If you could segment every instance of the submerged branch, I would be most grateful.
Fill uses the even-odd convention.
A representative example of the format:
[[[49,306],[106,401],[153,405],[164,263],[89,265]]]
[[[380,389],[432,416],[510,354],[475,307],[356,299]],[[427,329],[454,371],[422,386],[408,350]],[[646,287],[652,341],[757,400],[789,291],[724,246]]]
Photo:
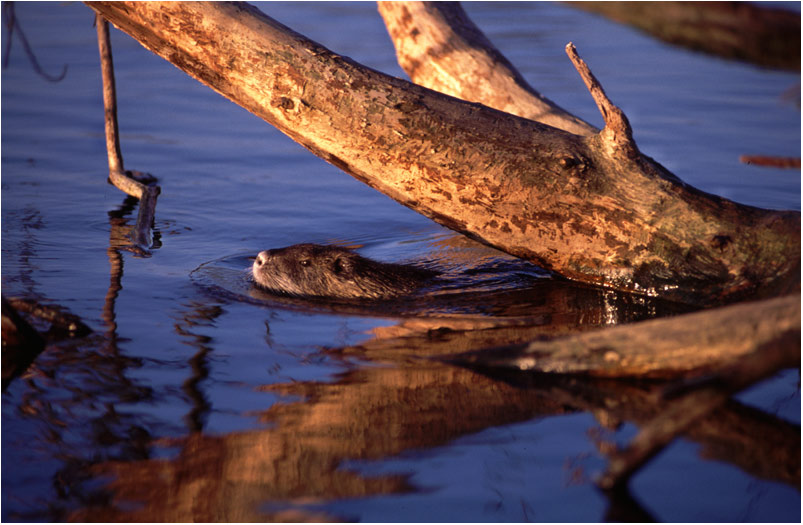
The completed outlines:
[[[42,337],[26,320],[22,318],[12,305],[2,296],[2,388],[4,392],[13,379],[23,374],[45,347],[45,341]]]
[[[108,22],[99,14],[95,16],[103,84],[105,134],[109,168],[109,181],[117,188],[140,201],[138,219],[131,235],[132,241],[137,245],[147,248],[151,246],[151,230],[155,213],[156,200],[160,192],[159,186],[155,185],[156,179],[149,174],[124,170],[122,155],[120,145],[117,115],[116,90]]]
[[[485,367],[504,367],[537,372],[568,374],[585,374],[603,377],[683,377],[707,372],[731,365],[746,356],[778,347],[788,351],[791,344],[797,340],[797,347],[791,348],[799,358],[801,302],[800,294],[784,297],[735,305],[678,316],[651,320],[547,340],[538,340],[527,344],[450,356],[446,359],[466,366]]]

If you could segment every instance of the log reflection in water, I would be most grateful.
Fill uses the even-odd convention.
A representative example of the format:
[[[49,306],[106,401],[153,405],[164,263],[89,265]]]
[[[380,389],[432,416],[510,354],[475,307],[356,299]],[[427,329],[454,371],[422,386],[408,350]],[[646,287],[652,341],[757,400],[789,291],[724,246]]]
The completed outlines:
[[[196,435],[182,441],[182,451],[176,459],[129,462],[111,462],[98,466],[95,473],[115,476],[110,486],[115,496],[113,503],[76,513],[71,519],[99,521],[231,521],[321,519],[320,514],[306,515],[302,505],[338,499],[411,491],[403,476],[364,476],[338,468],[344,460],[385,458],[413,448],[427,448],[445,444],[460,436],[494,426],[526,420],[539,415],[565,413],[565,409],[536,390],[524,390],[442,363],[420,363],[402,368],[366,368],[347,373],[335,383],[308,382],[268,386],[265,390],[303,397],[302,401],[275,405],[263,414],[263,419],[274,424],[272,429],[229,434],[219,437]],[[265,503],[275,502],[277,510],[266,510]],[[130,511],[131,502],[142,502],[142,506]]]
[[[203,382],[209,375],[209,356],[213,350],[211,337],[196,333],[198,327],[209,326],[224,312],[221,306],[216,304],[211,305],[207,304],[193,303],[187,306],[188,310],[175,324],[175,332],[185,340],[187,344],[197,349],[196,354],[191,357],[189,361],[191,376],[182,384],[182,389],[191,402],[192,406],[190,411],[184,418],[190,432],[201,432],[204,428],[212,406],[201,386]]]
[[[335,383],[305,382],[265,386],[264,390],[303,398],[299,401],[276,404],[262,414],[262,419],[274,425],[266,430],[233,433],[218,437],[195,434],[180,442],[182,449],[177,458],[98,464],[95,475],[112,475],[113,502],[73,514],[72,519],[98,521],[188,521],[319,520],[337,517],[321,515],[304,507],[339,499],[403,493],[413,489],[401,475],[365,476],[339,468],[346,460],[379,460],[409,450],[442,446],[461,436],[491,427],[579,410],[593,413],[603,426],[615,426],[627,420],[641,425],[663,410],[662,400],[655,393],[660,384],[511,374],[490,376],[436,362],[408,361],[396,367],[370,367],[347,372]],[[799,427],[730,401],[705,420],[690,427],[686,436],[702,445],[704,449],[754,475],[798,486],[799,482]],[[622,492],[609,494],[613,514],[650,516]],[[142,504],[132,510],[131,502]]]
[[[712,411],[704,418],[693,423],[683,435],[702,446],[700,453],[702,457],[724,461],[738,467],[752,476],[781,482],[796,487],[800,486],[800,426],[730,399],[719,408]],[[673,401],[661,395],[665,390],[665,383],[599,379],[541,374],[509,370],[483,369],[481,373],[519,387],[538,390],[557,403],[593,414],[603,427],[615,428],[625,422],[632,422],[639,426],[645,425],[663,413]],[[604,451],[608,445],[598,440],[598,446]]]
[[[116,301],[122,286],[124,263],[122,252],[128,251],[138,255],[149,255],[131,242],[129,216],[137,201],[127,197],[119,208],[109,212],[110,237],[107,251],[110,267],[110,279],[101,315],[106,330],[80,338],[51,341],[25,376],[26,381],[16,408],[18,418],[33,425],[34,441],[31,445],[33,459],[41,459],[39,450],[45,450],[48,458],[58,458],[58,465],[52,475],[52,485],[55,495],[45,508],[36,502],[29,503],[31,510],[15,515],[14,519],[38,521],[64,521],[76,507],[91,506],[107,500],[108,495],[95,481],[90,471],[93,464],[113,460],[125,461],[147,459],[151,452],[151,431],[159,425],[146,415],[116,410],[119,404],[149,404],[162,396],[153,389],[130,377],[131,372],[144,366],[147,360],[126,355],[121,350],[117,324]],[[20,461],[32,461],[16,457]]]
[[[75,513],[71,519],[99,521],[228,521],[328,519],[304,506],[333,500],[412,491],[404,476],[365,477],[338,467],[348,460],[379,460],[410,450],[445,445],[458,437],[492,427],[579,410],[600,414],[607,405],[584,402],[586,392],[597,392],[597,386],[580,383],[559,388],[551,381],[523,386],[425,358],[550,334],[633,320],[646,305],[630,303],[619,295],[597,290],[555,286],[541,296],[542,322],[506,319],[503,327],[492,317],[421,319],[403,319],[395,326],[374,329],[375,338],[359,345],[325,350],[329,355],[389,363],[394,367],[367,367],[344,373],[335,383],[305,382],[265,386],[263,390],[302,399],[277,403],[264,412],[261,419],[273,426],[266,430],[233,433],[216,437],[194,434],[176,443],[182,449],[177,458],[126,462],[107,462],[94,468],[95,475],[111,475],[112,502]],[[632,396],[629,386],[610,382],[606,387],[624,402]],[[616,512],[643,514],[639,509],[621,507],[631,499],[619,497]],[[634,390],[644,398],[642,410],[648,410],[653,400],[648,389]],[[605,421],[625,419],[630,412],[609,410]],[[181,328],[203,347],[204,342],[187,329]],[[176,328],[195,324],[186,320]]]

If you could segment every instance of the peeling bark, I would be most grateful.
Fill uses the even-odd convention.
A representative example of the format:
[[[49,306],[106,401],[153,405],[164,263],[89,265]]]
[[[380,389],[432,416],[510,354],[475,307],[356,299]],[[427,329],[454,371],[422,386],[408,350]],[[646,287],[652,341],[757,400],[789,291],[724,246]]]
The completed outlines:
[[[394,199],[445,226],[572,279],[699,304],[737,299],[754,293],[774,293],[799,286],[800,252],[800,213],[759,210],[693,189],[634,148],[621,148],[605,132],[589,135],[576,134],[461,100],[379,73],[335,54],[274,21],[247,4],[130,2],[87,2],[96,11],[158,55],[270,123],[319,156]]]

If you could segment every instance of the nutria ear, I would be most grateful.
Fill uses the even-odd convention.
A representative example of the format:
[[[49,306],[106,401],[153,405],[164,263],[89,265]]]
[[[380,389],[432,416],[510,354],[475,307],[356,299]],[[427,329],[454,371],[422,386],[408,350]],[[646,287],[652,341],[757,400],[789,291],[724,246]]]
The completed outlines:
[[[333,264],[332,268],[334,273],[339,275],[347,269],[347,262],[342,259],[342,258],[338,257],[333,260]]]
[[[332,269],[334,273],[338,275],[343,274],[352,274],[355,270],[355,262],[351,254],[346,254],[346,256],[337,256],[332,262]]]

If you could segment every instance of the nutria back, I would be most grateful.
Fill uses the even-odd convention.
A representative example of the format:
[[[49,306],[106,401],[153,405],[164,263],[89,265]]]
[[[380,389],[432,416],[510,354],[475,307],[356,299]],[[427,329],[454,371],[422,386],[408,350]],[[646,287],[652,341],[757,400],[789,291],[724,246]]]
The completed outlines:
[[[379,262],[364,257],[345,247],[311,244],[299,244],[284,248],[261,251],[253,262],[252,271],[255,282],[260,286],[272,292],[296,296],[351,300],[358,299],[385,299],[411,294],[426,284],[437,272],[413,266]]]

